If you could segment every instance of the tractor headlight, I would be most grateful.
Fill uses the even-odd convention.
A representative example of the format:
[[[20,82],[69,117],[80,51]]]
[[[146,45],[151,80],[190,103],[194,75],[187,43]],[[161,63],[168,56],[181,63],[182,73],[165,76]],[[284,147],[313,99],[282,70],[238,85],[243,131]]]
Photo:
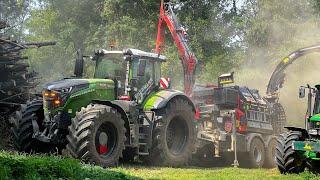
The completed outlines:
[[[48,90],[44,90],[43,92],[44,104],[48,109],[53,108],[59,107],[63,102],[60,92],[55,91],[51,90],[52,91]]]

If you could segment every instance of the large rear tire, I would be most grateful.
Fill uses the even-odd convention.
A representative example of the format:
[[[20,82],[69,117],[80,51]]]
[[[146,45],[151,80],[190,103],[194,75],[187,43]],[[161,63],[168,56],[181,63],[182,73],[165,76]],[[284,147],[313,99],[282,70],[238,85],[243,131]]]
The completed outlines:
[[[18,112],[17,110],[15,116],[12,117],[11,121],[13,125],[11,129],[13,134],[13,140],[14,146],[18,151],[27,152],[27,153],[32,152],[44,152],[46,148],[43,143],[33,138],[33,129],[32,120],[35,119],[40,125],[44,118],[43,106],[43,102],[41,98],[40,98],[30,101],[26,103],[28,104],[21,105],[21,108]]]
[[[108,106],[97,104],[91,105],[81,109],[72,120],[72,123],[69,127],[69,134],[67,137],[68,142],[67,149],[72,156],[76,158],[80,159],[86,162],[98,165],[105,167],[113,166],[117,165],[120,157],[122,157],[122,152],[125,147],[124,143],[126,139],[125,135],[126,131],[124,125],[124,121],[121,117],[121,114],[114,109]]]
[[[276,163],[279,170],[281,174],[292,173],[299,173],[303,172],[306,166],[306,161],[301,154],[300,154],[292,149],[292,143],[295,141],[304,139],[302,137],[302,136],[301,132],[297,131],[291,131],[280,134],[277,139],[276,152]]]
[[[186,165],[189,161],[195,148],[195,129],[193,121],[194,116],[194,112],[191,104],[187,101],[183,99],[176,98],[167,104],[165,108],[161,110],[156,112],[156,116],[161,117],[155,124],[153,135],[153,142],[148,159],[152,164],[160,165],[165,166],[172,166],[174,167]]]

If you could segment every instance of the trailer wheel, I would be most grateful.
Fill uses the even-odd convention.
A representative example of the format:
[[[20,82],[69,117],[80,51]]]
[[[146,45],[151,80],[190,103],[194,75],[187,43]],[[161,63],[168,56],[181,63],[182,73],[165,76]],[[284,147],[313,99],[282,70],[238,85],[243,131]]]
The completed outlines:
[[[69,134],[67,137],[68,142],[67,149],[72,156],[76,158],[80,159],[84,161],[105,167],[117,165],[120,158],[125,147],[124,143],[126,139],[125,134],[126,130],[124,126],[124,121],[121,117],[121,114],[114,109],[110,107],[104,105],[96,104],[92,105],[92,104],[84,108],[76,114],[75,118],[72,119],[72,123],[69,127]]]
[[[275,159],[276,146],[277,142],[276,139],[271,139],[268,145],[267,144],[266,153],[266,157],[264,167],[268,168],[272,168],[276,167],[276,157]]]
[[[191,105],[185,100],[177,98],[168,103],[167,107],[158,112],[157,110],[156,115],[161,118],[156,122],[153,133],[153,142],[148,159],[149,163],[160,165],[171,166],[179,166],[186,165],[189,161],[195,148],[195,129],[193,121],[194,113]]]
[[[306,162],[302,155],[292,149],[292,143],[297,140],[301,140],[302,136],[301,132],[297,131],[291,131],[280,134],[277,139],[276,152],[276,163],[279,170],[281,174],[292,173],[299,173],[303,172],[306,166]]]
[[[264,163],[265,159],[265,150],[263,142],[259,139],[258,138],[254,138],[251,143],[250,146],[250,150],[248,154],[249,156],[249,167],[252,168],[261,168]]]
[[[31,101],[27,102],[27,104],[22,105],[20,110],[15,112],[17,113],[11,118],[11,121],[13,125],[11,129],[11,130],[13,134],[13,140],[14,146],[17,150],[29,153],[30,152],[46,152],[50,150],[49,146],[33,138],[33,129],[32,120],[34,119],[39,123],[37,124],[41,124],[41,122],[44,118],[43,106],[43,102],[41,98],[38,98]]]

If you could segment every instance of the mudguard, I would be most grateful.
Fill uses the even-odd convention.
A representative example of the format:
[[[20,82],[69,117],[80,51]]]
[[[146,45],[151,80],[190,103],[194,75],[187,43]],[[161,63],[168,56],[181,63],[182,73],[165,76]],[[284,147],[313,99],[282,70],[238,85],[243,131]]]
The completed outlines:
[[[289,130],[290,131],[297,131],[301,132],[303,137],[311,138],[310,137],[310,136],[307,130],[303,128],[296,127],[286,126],[287,127],[283,127]]]
[[[165,89],[167,90],[160,90],[156,92],[149,95],[146,99],[142,105],[143,109],[146,111],[154,110],[164,108],[167,104],[168,102],[174,98],[182,98],[190,102],[190,104],[192,104],[194,111],[195,109],[195,107],[193,103],[189,97],[187,95],[180,91],[169,89]]]

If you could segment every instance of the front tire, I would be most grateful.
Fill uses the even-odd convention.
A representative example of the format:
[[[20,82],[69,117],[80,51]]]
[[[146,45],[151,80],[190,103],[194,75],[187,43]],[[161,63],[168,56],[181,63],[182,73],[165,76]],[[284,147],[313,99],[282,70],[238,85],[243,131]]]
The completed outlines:
[[[292,173],[299,173],[303,172],[306,166],[306,162],[302,155],[292,149],[292,144],[293,142],[298,140],[302,140],[302,136],[301,132],[297,131],[291,131],[280,134],[277,139],[276,152],[276,163],[279,170],[281,174]]]
[[[155,124],[153,136],[153,143],[148,160],[153,164],[165,166],[172,166],[174,167],[186,165],[189,161],[195,148],[195,128],[193,122],[194,112],[191,105],[188,101],[181,99],[177,98],[168,103],[166,107],[160,111],[155,112],[157,116],[163,116]]]
[[[124,125],[124,121],[121,117],[121,114],[114,109],[108,106],[97,104],[91,104],[86,107],[81,109],[72,120],[72,123],[69,127],[69,134],[67,137],[68,142],[67,149],[72,156],[76,158],[80,159],[86,162],[91,163],[105,167],[113,166],[117,165],[120,157],[122,157],[122,152],[125,147],[124,143],[126,139],[125,135],[126,131]]]
[[[15,116],[12,117],[11,121],[13,125],[11,129],[13,134],[13,140],[14,146],[18,151],[27,152],[27,153],[32,152],[43,152],[46,146],[45,146],[39,141],[33,138],[33,130],[32,119],[36,120],[40,125],[44,118],[43,105],[43,103],[42,99],[38,98],[31,101],[27,102],[27,104],[21,105],[21,108],[18,112],[17,110]]]

